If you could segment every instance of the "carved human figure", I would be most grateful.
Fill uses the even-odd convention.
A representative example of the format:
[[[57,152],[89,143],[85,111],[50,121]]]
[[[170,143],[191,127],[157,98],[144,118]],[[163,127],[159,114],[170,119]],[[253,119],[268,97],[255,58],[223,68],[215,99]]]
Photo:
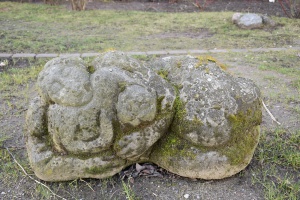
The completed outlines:
[[[167,83],[154,73],[148,73],[146,68],[132,61],[132,66],[125,66],[133,69],[128,71],[122,64],[110,63],[110,56],[100,59],[94,63],[95,72],[89,73],[83,61],[79,58],[74,57],[68,58],[57,58],[47,63],[45,67],[39,75],[37,83],[40,96],[34,99],[27,114],[27,126],[30,133],[28,144],[43,146],[39,159],[49,161],[44,168],[50,167],[52,169],[53,161],[57,162],[58,157],[66,155],[71,156],[81,164],[83,158],[96,157],[101,158],[109,153],[110,161],[117,162],[116,168],[125,167],[126,160],[136,160],[146,152],[165,132],[171,121],[173,114],[170,107],[162,110],[170,109],[167,117],[159,120],[154,120],[157,115],[157,97],[168,96],[170,106],[175,98],[175,92],[171,86],[156,90],[149,84]],[[136,67],[143,68],[147,74],[133,73]],[[93,167],[96,163],[88,165],[82,164],[77,165],[79,169]],[[53,149],[47,148],[48,143]],[[106,63],[100,64],[103,59]],[[121,52],[120,57],[125,57]],[[91,177],[96,176],[91,173]],[[47,153],[43,156],[46,149]]]
[[[217,63],[210,60],[202,64],[203,59],[190,56],[168,57],[160,59],[147,66],[121,52],[102,53],[88,68],[82,59],[75,57],[60,57],[49,61],[39,75],[37,85],[39,96],[33,99],[29,107],[26,118],[28,134],[27,146],[30,162],[37,176],[44,180],[51,181],[69,180],[79,178],[102,178],[111,176],[119,172],[125,167],[136,162],[153,162],[166,169],[177,174],[193,178],[216,179],[227,177],[233,175],[246,167],[250,161],[259,138],[259,125],[261,121],[261,113],[260,94],[259,90],[252,81],[242,78],[236,78],[226,73]]]

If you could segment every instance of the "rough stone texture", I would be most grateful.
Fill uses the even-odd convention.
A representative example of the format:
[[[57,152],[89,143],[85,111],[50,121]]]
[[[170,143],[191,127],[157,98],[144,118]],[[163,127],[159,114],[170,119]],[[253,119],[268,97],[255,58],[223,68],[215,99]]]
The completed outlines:
[[[213,179],[218,179],[230,176],[244,169],[250,161],[258,141],[261,116],[260,92],[252,81],[242,78],[235,78],[223,71],[219,65],[211,58],[197,58],[189,56],[167,57],[155,61],[147,66],[121,52],[110,52],[101,55],[95,59],[91,66],[87,67],[79,57],[60,57],[49,61],[39,75],[37,83],[39,90],[39,96],[34,98],[29,107],[26,118],[28,134],[27,146],[30,163],[37,176],[45,181],[59,181],[80,178],[104,178],[114,175],[127,166],[137,162],[153,162],[164,168],[180,175],[194,178]]]
[[[232,17],[232,21],[235,25],[241,17],[242,15],[242,13],[234,13]]]
[[[277,25],[276,22],[266,15],[262,15],[250,13],[246,14],[238,13],[234,13],[232,17],[232,21],[233,23],[238,25],[240,28],[247,29],[254,29],[263,27],[264,25],[273,27]]]
[[[276,22],[269,17],[265,15],[261,15],[263,22],[265,25],[268,25],[273,27],[277,25]]]
[[[159,143],[152,154],[151,160],[161,166],[177,174],[194,178],[215,179],[227,177],[236,173],[245,167],[249,163],[258,140],[259,134],[259,125],[261,121],[261,109],[260,94],[259,90],[252,81],[242,78],[236,78],[224,72],[212,58],[196,58],[189,56],[183,57],[166,57],[154,63],[153,68],[159,71],[165,70],[166,78],[171,83],[177,87],[179,95],[177,101],[176,113],[171,128],[171,133]]]
[[[237,24],[240,28],[247,29],[252,29],[261,28],[263,25],[263,20],[261,16],[257,14],[251,13],[243,14],[239,13],[235,13],[232,18],[233,23]]]

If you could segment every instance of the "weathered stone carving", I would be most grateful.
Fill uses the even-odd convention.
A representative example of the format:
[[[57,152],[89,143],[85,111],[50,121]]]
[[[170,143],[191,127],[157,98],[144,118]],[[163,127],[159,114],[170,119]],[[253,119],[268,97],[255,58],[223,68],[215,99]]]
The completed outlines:
[[[261,106],[259,90],[252,81],[242,78],[236,78],[224,72],[218,64],[211,59],[196,58],[190,56],[168,57],[156,60],[147,66],[121,52],[108,52],[95,59],[91,66],[87,67],[81,59],[76,57],[56,58],[48,62],[39,75],[37,83],[40,96],[33,99],[29,107],[26,118],[28,134],[27,147],[30,163],[36,175],[40,178],[47,181],[57,181],[81,178],[103,178],[111,176],[119,172],[127,166],[137,162],[153,162],[166,169],[177,174],[193,178],[218,179],[230,176],[244,169],[250,161],[259,138],[259,125],[261,121]]]

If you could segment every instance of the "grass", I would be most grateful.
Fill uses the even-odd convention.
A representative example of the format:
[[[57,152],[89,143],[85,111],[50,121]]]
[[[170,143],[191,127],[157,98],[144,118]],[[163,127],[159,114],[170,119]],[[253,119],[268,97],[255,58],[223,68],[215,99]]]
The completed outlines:
[[[32,4],[22,3],[2,2],[0,5],[0,21],[1,25],[0,36],[0,52],[18,53],[27,52],[33,53],[70,52],[100,52],[111,47],[123,51],[141,51],[167,49],[200,49],[225,48],[280,47],[292,45],[300,38],[299,34],[300,28],[297,20],[282,18],[274,18],[281,25],[274,29],[242,30],[233,25],[231,21],[232,12],[209,13],[170,13],[148,12],[91,10],[83,12],[76,12],[67,10],[63,7],[59,6],[50,6],[42,4]]]
[[[259,148],[259,152],[258,157],[261,163],[264,162],[273,163],[285,167],[290,167],[295,170],[300,170],[300,153],[299,149],[300,139],[300,130],[293,133],[290,133],[282,129],[278,129],[273,132],[264,132],[261,136],[261,141]]]
[[[236,61],[232,58],[242,58],[245,63],[252,66],[258,67],[258,69],[265,71],[273,71],[282,74],[286,75],[292,78],[299,78],[300,76],[300,70],[299,65],[300,57],[297,55],[299,51],[295,50],[286,50],[284,51],[278,51],[262,52],[256,53],[258,52],[236,53],[228,53],[227,57],[233,61]],[[296,80],[295,85],[297,85],[298,81],[297,82]]]
[[[275,131],[269,132],[263,132],[261,136],[261,140],[257,149],[255,157],[260,163],[260,169],[257,169],[254,171],[253,182],[262,185],[264,189],[265,193],[265,199],[271,200],[275,199],[277,200],[282,199],[282,200],[286,199],[295,200],[299,199],[300,195],[300,183],[299,179],[300,161],[300,145],[300,131],[292,132],[288,132],[283,129],[276,129]]]
[[[256,177],[254,182],[262,185],[265,192],[265,199],[300,199],[300,182],[299,178],[300,164],[300,130],[290,131],[283,128],[278,128],[274,130],[267,130],[263,131],[260,140],[255,157],[261,165],[260,171],[260,178]],[[283,106],[293,114],[290,119],[296,123],[299,119],[300,109],[299,104],[290,104],[300,101],[300,71],[299,64],[300,58],[297,56],[298,52],[293,50],[288,50],[290,51],[278,52],[252,53],[248,52],[246,56],[243,56],[246,63],[256,67],[260,70],[267,72],[274,72],[278,74],[284,75],[287,83],[285,83],[273,74],[265,76],[263,79],[271,85],[279,87],[276,92],[268,92],[267,98],[271,99],[272,103],[277,102],[281,102]],[[259,172],[257,169],[255,173]]]
[[[136,200],[138,199],[135,194],[130,185],[129,179],[127,183],[123,182],[125,181],[123,179],[122,182],[123,191],[126,197],[126,199],[131,200]]]
[[[256,68],[264,72],[263,82],[268,83],[268,87],[271,88],[276,86],[277,90],[274,89],[266,91],[266,97],[277,101],[286,103],[293,102],[299,102],[300,96],[300,70],[299,66],[300,58],[298,55],[298,51],[294,50],[287,50],[285,51],[278,51],[264,52],[256,53],[258,52],[235,53],[227,53],[222,55],[226,60],[232,62],[237,63],[237,65],[245,65]],[[298,109],[297,104],[294,108]],[[281,80],[282,77],[286,80]]]
[[[2,91],[9,90],[10,90],[12,86],[17,86],[26,84],[30,81],[35,80],[35,79],[42,68],[44,66],[34,66],[32,67],[20,69],[16,68],[12,68],[4,72],[0,73],[0,87]]]

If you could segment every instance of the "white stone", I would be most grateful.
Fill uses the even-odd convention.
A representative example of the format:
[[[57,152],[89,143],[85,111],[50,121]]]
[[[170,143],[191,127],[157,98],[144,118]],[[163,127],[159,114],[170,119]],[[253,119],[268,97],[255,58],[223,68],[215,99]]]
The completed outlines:
[[[242,15],[241,13],[234,13],[232,17],[232,21],[235,25],[236,24],[238,20],[239,20]]]
[[[241,28],[246,29],[250,29],[261,28],[263,25],[263,17],[257,14],[251,13],[243,14],[239,13],[235,13],[232,17],[232,21],[233,23],[238,25]]]

